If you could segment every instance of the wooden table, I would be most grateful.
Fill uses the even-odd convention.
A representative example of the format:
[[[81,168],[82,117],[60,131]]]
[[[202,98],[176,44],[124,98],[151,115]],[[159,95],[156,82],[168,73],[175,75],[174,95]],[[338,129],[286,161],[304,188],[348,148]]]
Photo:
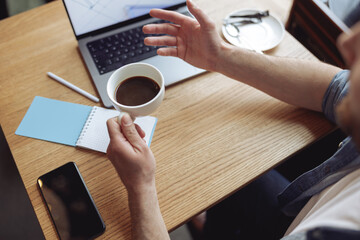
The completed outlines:
[[[151,146],[157,161],[157,171],[156,178],[160,205],[168,229],[172,230],[192,217],[213,205],[275,166],[288,156],[327,133],[333,128],[320,114],[294,107],[274,99],[252,88],[217,73],[205,73],[205,74],[167,88],[163,104],[153,115],[159,119]],[[130,239],[130,225],[126,191],[115,171],[105,154],[15,135],[16,130],[35,96],[39,96],[88,105],[95,105],[90,100],[48,78],[45,72],[52,71],[92,94],[97,94],[79,53],[73,33],[61,1],[57,1],[4,20],[0,22],[0,115],[1,123],[46,238],[54,240],[56,233],[36,185],[36,179],[41,175],[69,161],[76,162],[107,226],[106,232],[99,239]],[[196,2],[214,19],[220,28],[224,16],[235,9],[248,8],[268,9],[275,15],[279,16],[281,12],[279,1],[260,0],[254,1],[225,0],[220,2],[216,0],[197,0]],[[316,58],[287,33],[284,39],[278,47],[265,54],[311,59]]]

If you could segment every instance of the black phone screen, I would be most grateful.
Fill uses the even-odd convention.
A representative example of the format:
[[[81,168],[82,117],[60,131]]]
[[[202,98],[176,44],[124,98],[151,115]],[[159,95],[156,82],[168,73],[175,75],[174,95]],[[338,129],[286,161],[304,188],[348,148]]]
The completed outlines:
[[[73,161],[66,164],[39,177],[38,184],[59,236],[61,240],[82,239],[92,239],[103,233],[105,229],[105,225],[84,182],[76,165]]]

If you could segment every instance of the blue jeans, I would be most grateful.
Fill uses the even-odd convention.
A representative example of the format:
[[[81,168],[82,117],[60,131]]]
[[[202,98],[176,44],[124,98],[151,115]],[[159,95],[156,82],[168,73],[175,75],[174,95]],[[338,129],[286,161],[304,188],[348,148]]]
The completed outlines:
[[[251,183],[217,205],[207,211],[207,219],[204,228],[204,237],[206,240],[217,239],[224,239],[228,240],[239,239],[279,239],[283,236],[293,219],[284,215],[281,211],[278,203],[277,196],[290,182],[275,170],[272,170]]]

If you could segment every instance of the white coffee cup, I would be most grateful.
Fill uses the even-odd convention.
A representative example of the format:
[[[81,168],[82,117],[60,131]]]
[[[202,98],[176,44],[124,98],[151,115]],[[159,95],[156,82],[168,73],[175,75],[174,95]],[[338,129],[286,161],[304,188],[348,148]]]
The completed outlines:
[[[163,76],[161,72],[155,67],[149,64],[143,63],[131,63],[133,64],[128,64],[120,68],[113,72],[108,81],[107,86],[107,92],[108,96],[116,110],[120,111],[120,113],[127,113],[134,119],[137,117],[150,115],[153,112],[159,107],[164,97],[165,91],[165,85]],[[156,96],[152,99],[144,104],[133,106],[129,106],[121,104],[116,100],[116,91],[119,85],[125,80],[137,76],[143,76],[149,78],[153,80],[159,85],[160,89]]]

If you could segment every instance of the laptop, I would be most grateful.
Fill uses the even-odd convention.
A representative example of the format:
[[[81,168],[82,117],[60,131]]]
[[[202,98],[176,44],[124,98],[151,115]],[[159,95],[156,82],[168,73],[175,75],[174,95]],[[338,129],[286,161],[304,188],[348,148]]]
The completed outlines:
[[[45,239],[40,225],[21,177],[1,127],[0,125],[0,239],[22,240],[25,239]]]
[[[144,35],[141,28],[146,24],[157,22],[166,22],[161,20],[153,18],[149,15],[149,11],[154,8],[166,9],[175,11],[191,16],[187,9],[185,0],[74,0],[63,0],[64,5],[68,14],[74,33],[78,42],[79,49],[93,80],[104,106],[109,108],[113,106],[107,95],[106,90],[107,81],[114,70],[124,65],[134,62],[144,62],[155,66],[161,71],[164,77],[166,86],[199,74],[205,71],[189,64],[178,58],[159,56],[155,53],[158,48],[144,45],[143,39],[148,35]]]

